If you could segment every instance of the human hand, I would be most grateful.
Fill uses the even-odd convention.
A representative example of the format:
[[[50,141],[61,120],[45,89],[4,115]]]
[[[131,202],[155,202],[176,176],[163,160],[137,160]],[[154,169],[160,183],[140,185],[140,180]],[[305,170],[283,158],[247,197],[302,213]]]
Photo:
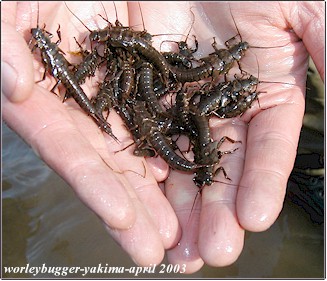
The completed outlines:
[[[46,79],[39,83],[34,83],[42,78],[44,67],[28,47],[27,42],[31,39],[30,29],[37,26],[38,6],[36,2],[7,2],[2,4],[2,62],[6,62],[14,68],[14,74],[7,68],[3,68],[3,115],[5,122],[23,138],[45,162],[70,184],[80,199],[102,219],[108,231],[114,238],[128,253],[137,264],[144,266],[162,262],[164,250],[175,245],[180,237],[180,230],[175,213],[158,186],[158,182],[163,180],[168,175],[168,166],[161,159],[150,159],[148,165],[142,157],[132,156],[132,147],[121,152],[115,153],[131,143],[131,138],[115,111],[110,113],[109,122],[115,135],[122,143],[117,142],[101,131],[90,117],[86,115],[72,99],[64,103],[50,91],[56,81],[48,73]],[[69,61],[74,58],[68,53],[79,49],[73,38],[75,35],[80,43],[88,32],[67,9],[63,2],[39,2],[39,24],[41,29],[46,22],[46,30],[54,34],[52,41],[56,43],[57,37],[56,32],[59,23],[62,36],[60,47],[67,55]],[[95,29],[97,20],[103,27],[107,24],[97,14],[103,14],[102,6],[98,3],[90,2],[83,2],[82,6],[76,2],[69,2],[69,7],[83,20]],[[120,21],[127,24],[127,3],[117,3]],[[88,94],[92,93],[92,88],[96,83],[96,77],[89,80],[83,87]],[[110,18],[116,18],[111,2],[104,5]],[[93,10],[93,23],[89,12]]]
[[[220,163],[225,169],[232,181],[225,184],[217,182],[203,189],[201,207],[199,201],[190,219],[190,210],[197,192],[192,180],[192,176],[173,170],[165,183],[166,196],[175,210],[182,228],[183,234],[179,244],[168,252],[168,258],[171,263],[186,264],[187,272],[196,272],[204,263],[214,266],[225,266],[234,262],[241,253],[244,241],[244,231],[263,231],[271,226],[279,214],[283,205],[287,181],[294,162],[304,110],[304,100],[308,53],[311,55],[322,78],[324,69],[323,60],[324,47],[323,32],[323,4],[315,2],[280,2],[230,2],[230,6],[224,2],[193,2],[188,5],[193,6],[192,11],[195,15],[195,22],[191,34],[195,34],[199,43],[199,56],[205,55],[213,51],[211,47],[212,37],[223,46],[224,42],[234,36],[237,32],[230,13],[230,8],[243,40],[254,46],[285,46],[279,48],[263,49],[251,48],[241,61],[242,69],[256,76],[259,67],[259,80],[290,83],[295,85],[279,84],[261,84],[257,90],[262,92],[259,96],[259,103],[255,103],[242,117],[222,120],[212,117],[210,123],[214,138],[218,140],[225,135],[242,142],[237,151],[223,157]],[[147,30],[153,34],[187,32],[186,22],[191,23],[192,18],[185,2],[172,2],[165,4],[165,10],[153,2],[141,4]],[[224,144],[221,149],[235,148],[235,145]],[[215,179],[227,182],[220,173]],[[152,15],[156,15],[155,25],[151,25]],[[132,20],[131,26],[137,22]]]

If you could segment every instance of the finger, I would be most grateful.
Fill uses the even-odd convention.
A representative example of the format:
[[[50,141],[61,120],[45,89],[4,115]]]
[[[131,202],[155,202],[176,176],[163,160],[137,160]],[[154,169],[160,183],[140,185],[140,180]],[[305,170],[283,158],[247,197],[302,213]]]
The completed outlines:
[[[105,156],[107,152],[102,152],[102,154],[109,164],[109,158],[116,163],[120,171],[136,191],[136,195],[140,194],[139,199],[144,202],[146,208],[153,218],[153,221],[156,222],[165,247],[171,247],[176,239],[175,237],[178,232],[178,225],[176,217],[167,201],[158,188],[157,183],[150,173],[141,159],[132,155],[130,151],[123,149],[131,142],[130,135],[126,135],[126,130],[124,130],[124,125],[115,113],[112,111],[109,116],[109,122],[112,126],[113,134],[119,139],[119,143],[117,143],[111,138],[107,138],[107,145],[109,148],[110,157]],[[86,15],[84,10],[74,9],[79,18],[84,18]],[[90,142],[94,143],[94,136],[85,131],[84,135],[88,138]],[[122,14],[122,10],[117,5],[117,18],[120,22]],[[112,19],[114,9],[110,9],[111,13],[107,13],[103,16]],[[135,196],[135,192],[128,190],[131,197]],[[96,147],[97,151],[101,152],[102,148]],[[147,230],[145,227],[144,229],[145,233]],[[73,9],[73,8],[70,4],[70,8]],[[125,139],[129,141],[128,144]]]
[[[121,230],[115,229],[108,227],[107,230],[112,236],[120,245],[131,257],[135,263],[141,266],[149,266],[155,264],[160,264],[164,256],[164,248],[161,242],[160,235],[148,214],[140,203],[136,201],[135,203],[137,215],[136,222],[130,229],[126,230]]]
[[[4,118],[8,125],[24,138],[41,158],[70,184],[83,202],[99,215],[107,224],[113,227],[125,229],[133,225],[135,218],[135,210],[132,202],[122,183],[114,172],[102,160],[99,155],[74,125],[74,122],[60,101],[53,95],[41,87],[35,85],[33,93],[24,103],[14,104],[4,98]],[[94,122],[93,129],[97,130],[102,134]]]
[[[12,26],[15,26],[15,23],[17,7],[18,3],[13,1],[11,2],[2,3],[1,9],[2,13],[1,22],[4,23],[8,24]]]
[[[146,161],[151,171],[157,182],[161,182],[165,180],[168,176],[170,170],[168,164],[160,157],[152,157],[150,158],[146,158]]]
[[[104,18],[108,18],[109,21],[114,22],[116,19],[124,25],[128,25],[127,10],[127,6],[126,2],[108,3],[104,4],[104,8],[100,5],[96,5],[92,2],[90,2],[85,5],[83,5],[83,9],[75,5],[71,4],[69,6],[71,10],[73,10],[75,15],[79,18],[84,20],[88,22],[89,27],[90,29],[92,21],[86,18],[89,16],[88,9],[89,11],[88,5],[93,5],[92,9],[95,11],[100,8],[100,13]],[[150,168],[157,181],[163,181],[167,176],[169,171],[168,166],[162,159],[151,159],[147,162],[150,164]],[[97,25],[103,26],[103,22],[96,22]],[[108,28],[108,22],[106,26]]]
[[[243,177],[241,181],[237,199],[237,214],[241,225],[246,229],[252,231],[262,231],[270,227],[277,217],[282,208],[287,181],[293,166],[295,158],[304,109],[304,98],[301,91],[295,89],[290,93],[284,92],[280,99],[282,103],[264,110],[254,116],[249,125],[247,144],[246,158]]]
[[[296,34],[302,39],[304,44],[312,58],[322,79],[324,79],[324,68],[325,70],[324,59],[325,41],[323,40],[325,33],[325,7],[323,2],[296,2],[292,4],[288,3],[282,3],[280,5],[284,12],[284,14],[288,21],[291,25]],[[296,14],[292,13],[296,10]]]
[[[120,143],[112,142],[110,143],[109,148],[110,158],[114,160],[127,180],[140,201],[144,206],[149,215],[152,219],[153,223],[157,228],[161,236],[164,247],[169,248],[176,244],[180,235],[180,230],[177,218],[171,206],[158,186],[156,179],[149,168],[147,163],[144,158],[133,155],[135,144],[129,147],[128,146],[132,142],[130,133],[126,130],[123,122],[119,116],[113,112],[109,116],[109,122],[114,125],[112,127]]]
[[[202,267],[204,263],[200,256],[198,248],[199,220],[201,205],[201,199],[198,195],[196,201],[194,201],[198,193],[198,189],[195,185],[190,174],[172,170],[165,184],[166,195],[176,213],[182,229],[182,236],[177,246],[172,249],[167,251],[167,256],[169,263],[178,264],[185,267],[185,273],[190,274],[196,272]]]
[[[21,102],[27,99],[31,94],[34,82],[34,71],[31,52],[21,34],[16,31],[14,26],[7,23],[2,22],[1,31],[2,36],[1,39],[1,65],[3,86],[2,91],[7,98],[12,102]]]
[[[236,261],[242,251],[244,242],[244,229],[239,225],[235,205],[235,200],[237,192],[237,188],[225,187],[221,184],[213,184],[213,185],[203,190],[202,197],[203,202],[200,220],[199,247],[199,251],[202,258],[206,264],[216,267],[220,267],[229,265]]]
[[[212,131],[214,139],[218,140],[225,136],[227,136],[234,140],[240,141],[243,143],[231,143],[226,139],[218,149],[221,151],[230,151],[230,153],[223,155],[218,167],[222,167],[224,170],[218,171],[218,175],[214,177],[214,183],[210,186],[204,186],[202,194],[202,206],[199,229],[199,241],[198,245],[200,254],[203,260],[208,264],[212,266],[226,266],[234,262],[238,257],[242,251],[244,238],[244,230],[239,224],[236,212],[236,197],[239,183],[243,170],[244,156],[246,144],[246,135],[247,125],[238,119],[233,121],[229,119],[221,121],[216,118],[212,118]],[[231,180],[226,179],[227,175]]]

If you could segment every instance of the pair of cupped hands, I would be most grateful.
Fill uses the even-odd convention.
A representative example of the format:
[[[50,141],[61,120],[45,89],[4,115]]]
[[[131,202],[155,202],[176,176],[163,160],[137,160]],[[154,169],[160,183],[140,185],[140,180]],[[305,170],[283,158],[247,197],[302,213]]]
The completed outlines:
[[[184,41],[186,36],[169,34],[187,34],[193,22],[192,10],[195,19],[192,31],[199,43],[198,57],[205,56],[212,52],[213,36],[223,49],[225,41],[237,34],[232,15],[243,39],[253,46],[271,47],[281,46],[277,48],[251,48],[241,61],[242,69],[254,75],[259,74],[259,80],[285,82],[290,84],[260,84],[259,101],[241,117],[226,119],[211,118],[210,123],[213,137],[217,140],[225,136],[242,142],[233,144],[227,142],[222,145],[221,150],[237,149],[234,153],[223,156],[221,163],[231,181],[226,180],[221,173],[215,179],[229,183],[216,182],[204,188],[190,216],[191,209],[198,190],[192,180],[193,174],[170,169],[160,157],[144,159],[133,155],[133,146],[117,153],[132,142],[132,137],[117,114],[112,110],[108,120],[119,143],[101,131],[90,117],[81,110],[72,99],[63,102],[49,91],[56,81],[48,75],[45,81],[34,83],[42,78],[44,68],[38,55],[32,54],[28,43],[31,37],[30,30],[37,25],[38,12],[40,28],[46,22],[46,30],[54,34],[53,41],[57,41],[56,32],[59,23],[62,37],[60,47],[66,54],[69,61],[70,53],[78,49],[73,37],[82,40],[89,32],[67,9],[63,2],[2,2],[2,94],[4,121],[25,140],[44,161],[71,185],[79,198],[100,217],[109,233],[138,265],[160,264],[166,251],[169,263],[183,265],[185,273],[197,272],[205,264],[217,267],[229,265],[238,258],[243,248],[245,231],[264,231],[272,225],[282,209],[287,181],[293,166],[304,112],[306,74],[308,66],[308,55],[312,56],[320,75],[324,77],[324,35],[324,2],[187,2],[139,2],[115,2],[119,22],[142,31],[141,9],[146,30],[151,34],[168,34],[153,37],[153,44],[158,50],[162,40]],[[108,25],[98,14],[105,17],[103,6],[111,23],[116,20],[116,12],[112,2],[68,2],[69,8],[92,30]],[[83,87],[87,93],[91,93],[96,77],[89,80]],[[166,42],[160,46],[167,49],[176,47],[176,43]]]

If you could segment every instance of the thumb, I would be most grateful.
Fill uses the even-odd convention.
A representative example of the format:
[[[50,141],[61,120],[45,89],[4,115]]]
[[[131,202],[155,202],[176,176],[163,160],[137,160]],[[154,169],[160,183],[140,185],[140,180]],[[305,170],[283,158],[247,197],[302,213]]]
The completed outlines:
[[[30,51],[22,35],[18,33],[12,25],[7,23],[2,22],[1,29],[1,60],[2,82],[2,93],[12,102],[21,102],[27,99],[31,95],[34,84],[34,72],[32,56]]]

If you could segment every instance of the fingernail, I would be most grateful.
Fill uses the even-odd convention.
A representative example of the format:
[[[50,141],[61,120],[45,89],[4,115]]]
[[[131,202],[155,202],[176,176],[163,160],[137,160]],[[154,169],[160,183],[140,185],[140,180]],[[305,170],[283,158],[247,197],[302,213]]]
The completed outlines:
[[[12,66],[5,62],[1,61],[2,81],[2,91],[5,96],[10,100],[12,101],[13,99],[13,95],[14,95],[18,76],[16,71]]]

